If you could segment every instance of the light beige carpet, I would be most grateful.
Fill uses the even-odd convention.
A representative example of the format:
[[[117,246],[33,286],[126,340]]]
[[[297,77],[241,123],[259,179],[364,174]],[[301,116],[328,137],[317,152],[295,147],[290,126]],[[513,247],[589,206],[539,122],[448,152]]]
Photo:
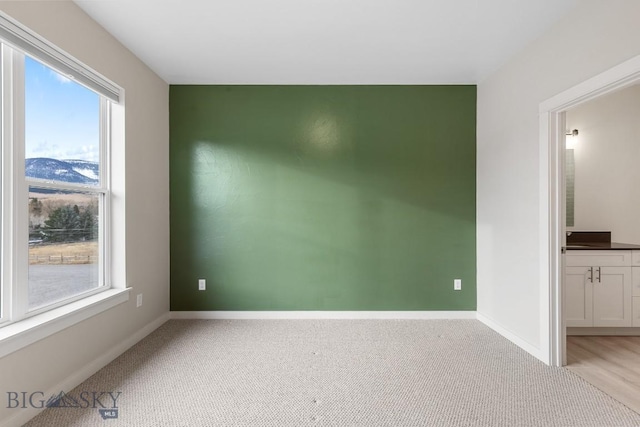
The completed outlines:
[[[183,321],[174,320],[167,323],[74,390],[65,392],[72,397],[91,391],[122,392],[117,401],[118,419],[103,419],[96,408],[50,408],[32,420],[29,426],[388,426],[640,426],[640,416],[565,369],[547,367],[479,322],[473,320],[385,321],[373,320],[347,320]],[[72,406],[73,399],[62,403]]]

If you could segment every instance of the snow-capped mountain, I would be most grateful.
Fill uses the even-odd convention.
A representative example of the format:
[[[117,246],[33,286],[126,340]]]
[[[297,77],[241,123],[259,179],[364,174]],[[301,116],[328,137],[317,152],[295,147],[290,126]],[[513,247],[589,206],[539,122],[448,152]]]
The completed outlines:
[[[96,181],[96,183],[99,179],[99,165],[97,162],[93,162],[84,160],[64,160],[64,162],[68,164],[77,172],[83,175]]]
[[[99,164],[95,162],[91,162],[82,160],[60,160],[48,158],[28,158],[25,164],[25,175],[28,177],[50,181],[58,181],[70,183],[90,185],[99,183]]]

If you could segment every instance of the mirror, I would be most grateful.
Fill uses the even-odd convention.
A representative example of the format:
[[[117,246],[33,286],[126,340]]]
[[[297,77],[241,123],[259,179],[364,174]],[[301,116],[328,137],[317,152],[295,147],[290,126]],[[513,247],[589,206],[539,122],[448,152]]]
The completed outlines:
[[[566,149],[565,154],[565,179],[566,185],[565,189],[566,197],[566,227],[573,227],[574,225],[575,180],[575,172],[574,149]]]

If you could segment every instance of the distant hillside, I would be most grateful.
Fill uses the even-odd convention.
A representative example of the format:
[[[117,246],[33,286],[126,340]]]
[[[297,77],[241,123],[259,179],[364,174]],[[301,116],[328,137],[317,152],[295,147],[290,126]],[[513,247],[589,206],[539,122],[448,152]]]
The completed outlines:
[[[56,181],[70,183],[90,185],[94,185],[98,183],[99,171],[99,164],[95,162],[91,162],[82,160],[60,160],[48,158],[28,158],[25,164],[25,173],[27,177],[51,181]]]
[[[83,175],[96,181],[97,182],[99,178],[99,164],[96,162],[87,161],[83,160],[64,160],[64,162],[72,166],[75,171]]]

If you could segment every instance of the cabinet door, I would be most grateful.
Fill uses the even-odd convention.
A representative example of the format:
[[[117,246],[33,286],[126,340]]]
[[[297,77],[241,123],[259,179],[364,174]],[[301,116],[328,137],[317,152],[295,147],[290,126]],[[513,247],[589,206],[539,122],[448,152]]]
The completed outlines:
[[[633,300],[633,305],[632,309],[633,313],[632,326],[635,327],[640,327],[640,297],[635,297],[634,295]]]
[[[621,327],[632,326],[632,288],[631,267],[594,267],[593,278],[593,327]]]
[[[635,297],[640,297],[640,267],[634,267],[636,266],[632,267],[632,295]]]
[[[567,327],[589,327],[593,326],[593,287],[591,281],[591,267],[566,267],[565,272],[565,323]]]

